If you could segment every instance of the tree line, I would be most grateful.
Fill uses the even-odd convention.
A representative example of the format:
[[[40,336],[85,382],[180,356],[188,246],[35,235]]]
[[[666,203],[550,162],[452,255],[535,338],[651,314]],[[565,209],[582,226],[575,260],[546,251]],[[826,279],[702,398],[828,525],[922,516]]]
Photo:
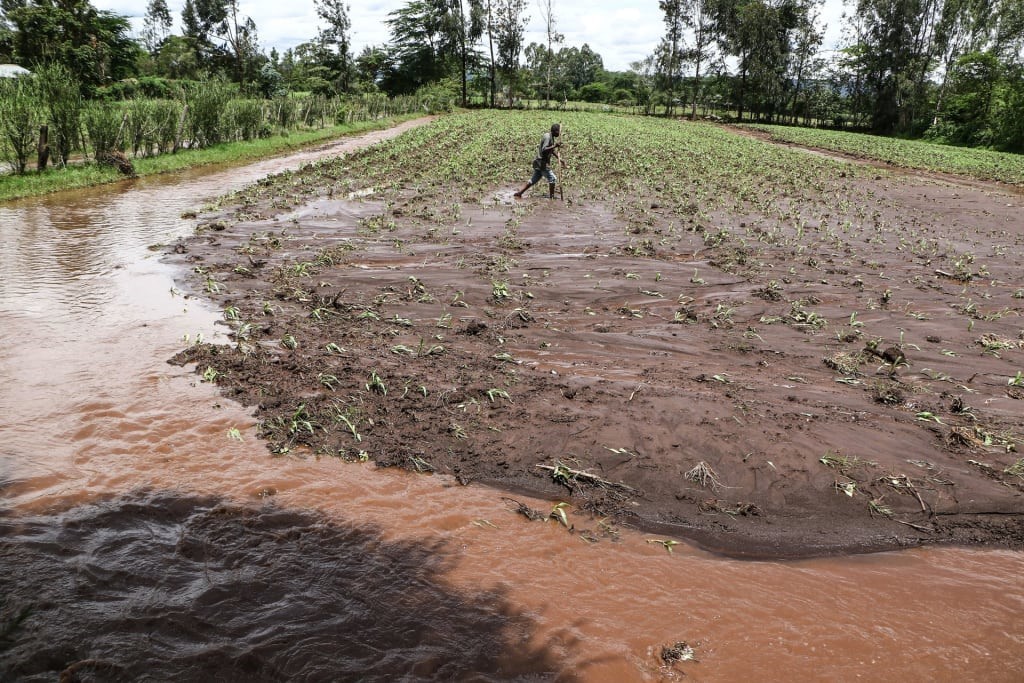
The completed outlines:
[[[269,98],[297,92],[329,97],[340,94],[384,93],[388,96],[427,93],[455,98],[465,105],[511,106],[526,99],[560,103],[577,100],[633,107],[645,113],[695,117],[710,112],[734,119],[838,127],[1024,152],[1024,3],[1019,0],[846,0],[839,49],[824,48],[823,0],[659,0],[665,33],[649,55],[623,71],[606,71],[601,56],[588,45],[566,46],[556,0],[409,0],[388,16],[389,41],[352,52],[349,7],[341,0],[313,0],[319,21],[316,35],[291,49],[262,53],[254,20],[242,14],[237,0],[187,0],[176,22],[165,0],[148,0],[142,30],[133,37],[126,17],[94,9],[88,0],[0,0],[0,59],[32,68],[55,61],[66,66],[83,86],[84,97],[122,97],[140,91],[151,96],[166,95],[167,83],[221,76],[235,82],[244,94]],[[529,11],[538,11],[544,31],[541,42],[524,43]]]
[[[1019,0],[847,0],[843,23],[844,37],[838,50],[823,51],[825,28],[820,19],[823,0],[660,0],[666,32],[653,54],[634,68],[647,74],[670,103],[689,101],[691,115],[710,74],[730,73],[726,95],[737,116],[787,124],[813,120],[838,127],[849,126],[886,135],[921,137],[962,144],[991,146],[1016,151],[1024,151],[1024,4]]]

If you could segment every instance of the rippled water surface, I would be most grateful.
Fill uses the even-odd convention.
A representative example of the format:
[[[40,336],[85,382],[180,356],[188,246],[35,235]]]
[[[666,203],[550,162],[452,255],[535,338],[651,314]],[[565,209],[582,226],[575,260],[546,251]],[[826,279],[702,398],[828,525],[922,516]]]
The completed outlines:
[[[184,370],[165,363],[187,340],[220,338],[217,312],[175,290],[175,270],[160,262],[158,246],[190,233],[194,222],[180,217],[210,198],[312,157],[306,154],[240,169],[199,171],[0,206],[0,482],[4,511],[0,516],[2,624],[29,610],[8,640],[0,639],[0,679],[133,680],[584,680],[589,681],[686,680],[1024,680],[1024,555],[998,550],[936,549],[798,562],[744,562],[717,558],[681,544],[670,553],[647,537],[622,531],[618,540],[589,544],[553,523],[528,522],[499,491],[331,460],[272,457],[255,437],[253,417]],[[698,661],[663,667],[660,649],[682,640],[694,646]],[[516,498],[541,510],[554,503]]]

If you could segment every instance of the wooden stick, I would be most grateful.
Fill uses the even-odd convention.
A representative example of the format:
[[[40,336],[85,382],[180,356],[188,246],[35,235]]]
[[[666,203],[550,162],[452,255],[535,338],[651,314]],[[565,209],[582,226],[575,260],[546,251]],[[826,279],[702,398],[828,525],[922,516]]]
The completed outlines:
[[[174,144],[172,150],[172,154],[177,152],[180,149],[182,141],[181,139],[183,134],[189,108],[186,103],[183,107],[178,124]]]

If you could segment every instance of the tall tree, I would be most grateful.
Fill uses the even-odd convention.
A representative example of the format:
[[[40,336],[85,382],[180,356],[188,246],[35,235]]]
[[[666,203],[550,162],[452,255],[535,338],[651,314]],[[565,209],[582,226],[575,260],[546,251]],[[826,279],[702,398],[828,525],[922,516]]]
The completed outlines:
[[[255,76],[262,60],[258,45],[257,28],[252,18],[241,14],[238,0],[185,0],[182,13],[183,36],[195,49],[198,63],[203,67],[214,72],[233,72],[234,80],[240,83],[250,82]]]
[[[1021,65],[1024,61],[1024,4],[1018,0],[999,0],[999,8],[996,13],[997,17],[994,48],[1010,65]]]
[[[467,105],[467,80],[475,45],[478,43],[483,34],[485,26],[485,12],[481,0],[450,0],[452,18],[458,20],[458,32],[459,54],[461,66],[460,75],[462,102],[463,107]]]
[[[493,4],[494,0],[486,0],[486,29],[488,40],[488,49],[489,53],[488,66],[489,92],[489,107],[495,108],[496,88],[496,68],[494,38],[495,28],[493,8]]]
[[[387,81],[389,91],[395,93],[410,93],[426,83],[436,81],[449,74],[457,51],[457,37],[453,34],[444,6],[445,0],[411,0],[406,5],[390,13],[387,21],[391,34],[391,42],[397,64]]]
[[[0,63],[9,63],[14,61],[14,31],[12,26],[6,15],[5,3],[0,1]]]
[[[156,72],[170,78],[179,79],[195,79],[200,76],[201,68],[194,44],[187,38],[171,34],[163,43],[155,60],[155,66]]]
[[[589,44],[585,44],[579,48],[571,47],[560,49],[556,56],[557,69],[562,72],[573,89],[577,90],[583,86],[599,80],[604,71],[603,61],[602,57],[591,49]]]
[[[934,54],[934,29],[938,17],[936,0],[857,0],[856,12],[864,27],[861,49],[866,83],[873,98],[872,115],[872,127],[877,133],[912,132],[916,108],[922,104],[921,99],[926,77]]]
[[[936,29],[937,52],[941,79],[932,119],[932,125],[938,123],[943,111],[947,89],[956,69],[956,64],[960,57],[968,52],[980,52],[991,39],[991,31],[997,22],[997,14],[994,9],[999,0],[945,0],[940,11],[940,16]]]
[[[494,0],[495,20],[495,34],[498,47],[498,65],[505,76],[508,89],[508,99],[510,106],[513,100],[513,90],[518,72],[520,55],[522,51],[526,25],[529,17],[525,14],[526,0]]]
[[[143,22],[143,29],[141,33],[142,43],[149,53],[155,55],[170,33],[173,22],[166,0],[149,0]]]
[[[341,0],[315,0],[317,14],[324,23],[320,28],[320,41],[332,48],[334,59],[334,67],[338,73],[339,91],[347,91],[350,87],[349,81],[352,68],[350,50],[350,34],[351,24],[349,16],[350,7]]]
[[[818,71],[822,68],[822,62],[816,56],[824,38],[824,27],[819,27],[818,23],[820,15],[819,6],[823,0],[800,0],[798,12],[795,19],[789,76],[789,81],[793,86],[789,107],[790,121],[795,124],[798,113],[799,99],[805,87],[809,74]]]
[[[563,42],[564,36],[557,31],[557,22],[554,10],[554,0],[537,0],[545,30],[546,42],[548,55],[545,97],[546,101],[550,101],[551,97],[551,86],[552,70],[555,54],[553,46]]]
[[[656,86],[657,62],[657,54],[652,54],[639,61],[634,62],[630,64],[630,71],[636,75],[639,85],[637,97],[644,104],[644,114],[651,115],[654,111],[655,103],[654,94]]]
[[[13,29],[13,55],[18,62],[28,67],[51,63],[60,63],[67,67],[73,79],[87,87],[91,87],[129,76],[134,72],[138,46],[129,37],[130,25],[126,17],[107,11],[99,11],[86,0],[3,0],[2,5],[7,20]]]
[[[663,88],[667,95],[667,105],[666,114],[672,117],[677,99],[677,90],[682,70],[684,42],[684,33],[690,24],[689,6],[686,0],[659,0],[659,8],[663,14],[663,19],[665,26],[665,31],[658,54],[660,59],[659,70],[664,81]]]
[[[694,42],[692,48],[686,52],[686,56],[690,62],[694,64],[694,75],[691,100],[691,120],[695,119],[702,78],[706,71],[710,69],[715,57],[714,48],[714,30],[711,0],[690,0],[691,4],[690,19],[689,25],[692,30]]]
[[[233,59],[235,78],[236,83],[244,84],[253,80],[259,67],[260,55],[258,43],[257,28],[251,17],[240,15],[238,0],[224,0],[223,18],[215,27],[215,33],[226,45]]]
[[[378,46],[365,46],[360,54],[355,58],[354,65],[357,80],[364,90],[373,90],[383,81],[387,72],[393,67],[391,57],[386,48]]]
[[[486,22],[483,0],[410,0],[405,6],[389,14],[388,24],[392,35],[392,45],[398,60],[398,67],[391,81],[403,91],[459,73],[458,77],[461,83],[463,103],[467,101],[467,84],[469,71],[477,59],[476,45],[482,37]]]
[[[334,51],[317,37],[316,39],[302,43],[287,51],[282,64],[282,73],[292,89],[312,92],[317,95],[330,96],[338,93],[338,73],[334,66]]]
[[[791,49],[790,32],[796,25],[799,12],[798,0],[714,0],[714,22],[719,44],[724,54],[735,56],[738,63],[739,77],[736,81],[735,98],[739,119],[749,109],[761,117],[771,119],[781,108],[788,85],[786,78],[786,67]]]
[[[223,56],[223,50],[213,43],[215,27],[226,18],[226,8],[221,0],[185,0],[181,14],[182,24],[182,36],[192,48],[195,54],[195,59],[200,67],[207,68],[213,67]]]

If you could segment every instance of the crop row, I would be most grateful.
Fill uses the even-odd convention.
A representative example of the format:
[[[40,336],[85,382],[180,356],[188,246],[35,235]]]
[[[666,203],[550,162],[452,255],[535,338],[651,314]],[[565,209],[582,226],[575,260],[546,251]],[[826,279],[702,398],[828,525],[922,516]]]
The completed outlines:
[[[857,133],[771,125],[750,124],[748,128],[768,133],[775,140],[835,151],[907,168],[963,175],[983,180],[995,180],[1024,186],[1024,156],[975,148],[964,148],[913,140],[907,140]]]

